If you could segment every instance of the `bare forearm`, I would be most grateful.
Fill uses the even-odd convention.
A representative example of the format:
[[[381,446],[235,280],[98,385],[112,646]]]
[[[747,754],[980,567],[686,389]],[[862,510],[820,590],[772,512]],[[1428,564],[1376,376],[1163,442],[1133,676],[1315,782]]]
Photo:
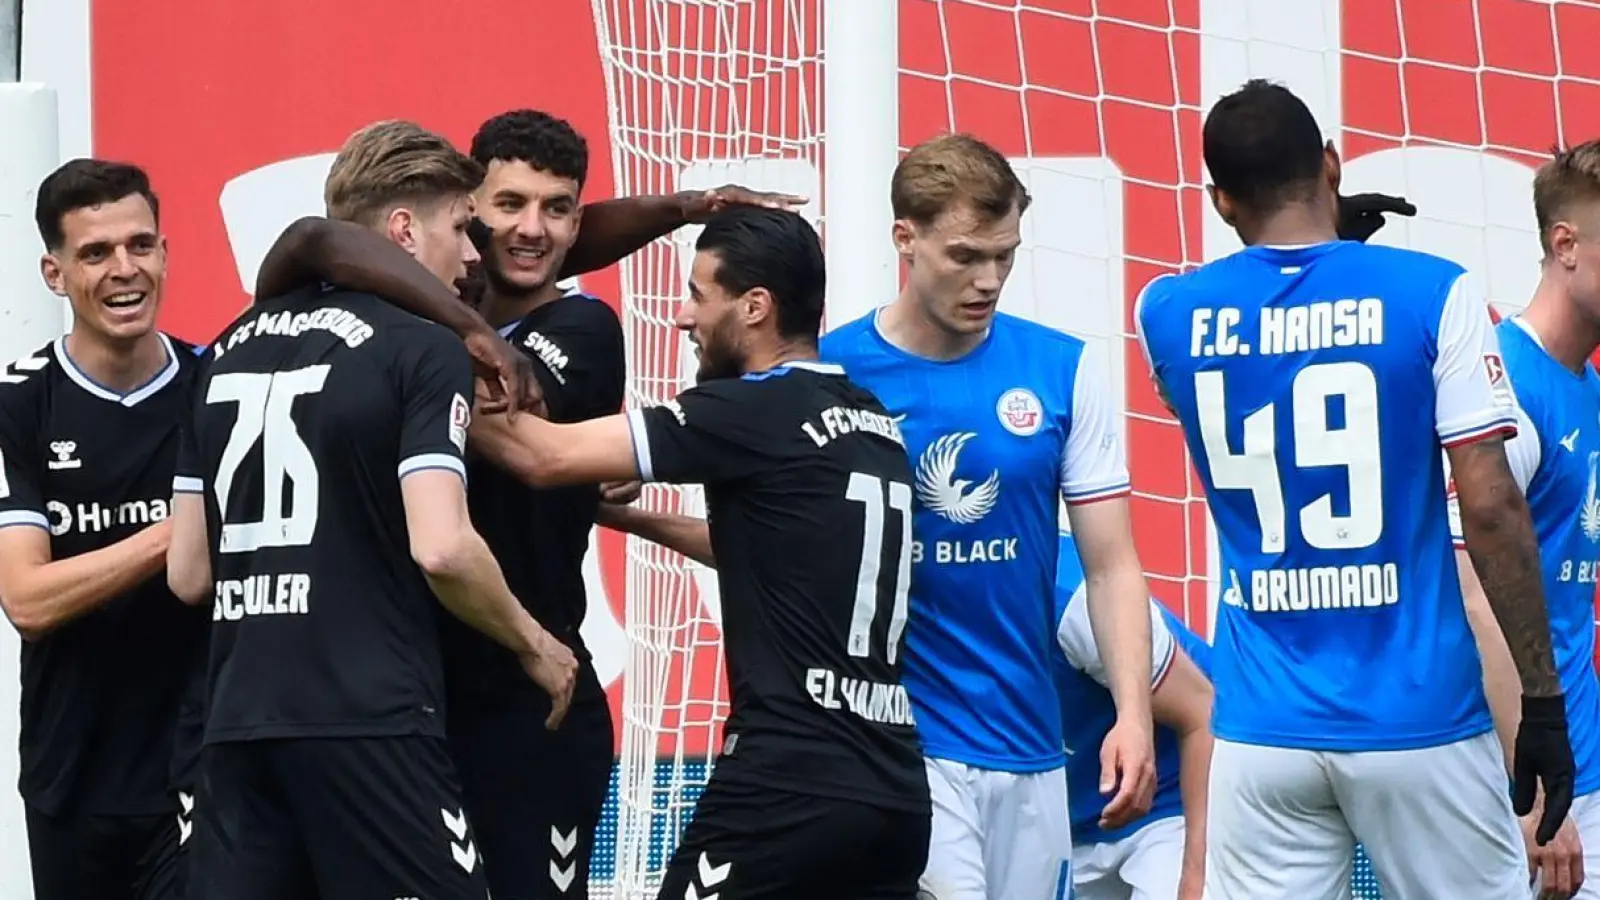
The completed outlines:
[[[1180,766],[1180,793],[1185,824],[1185,838],[1182,864],[1185,875],[1203,881],[1206,853],[1206,834],[1209,770],[1213,747],[1213,738],[1206,728],[1192,730],[1180,736],[1179,744]]]
[[[552,441],[553,434],[547,423],[524,417],[513,423],[503,416],[475,414],[469,429],[469,445],[473,453],[493,463],[525,484],[535,487],[547,487],[558,462],[558,449]]]
[[[531,653],[538,645],[544,631],[514,597],[488,547],[475,531],[462,537],[462,545],[447,563],[425,568],[429,583],[441,602],[452,615],[516,653]]]
[[[1543,595],[1538,550],[1527,507],[1518,494],[1513,502],[1505,502],[1489,514],[1474,514],[1463,505],[1462,522],[1468,553],[1517,673],[1523,695],[1534,697],[1552,697],[1562,692],[1554,660],[1550,627]]]
[[[709,568],[716,567],[710,540],[708,524],[705,520],[679,514],[657,512],[639,509],[635,507],[602,504],[597,515],[597,524],[637,536],[677,552]]]
[[[1465,553],[1457,553],[1457,559],[1468,620],[1481,658],[1485,692],[1509,773],[1514,757],[1514,742],[1521,715],[1520,685],[1515,666],[1504,638],[1483,594],[1482,589]]]
[[[271,298],[323,280],[348,289],[379,295],[401,309],[443,325],[462,337],[491,330],[479,314],[413,258],[409,253],[373,230],[354,223],[309,216],[292,224],[268,253],[258,273],[257,298]]]
[[[1086,597],[1091,627],[1105,666],[1108,687],[1114,698],[1119,716],[1146,720],[1150,718],[1151,651],[1150,610],[1147,588],[1141,573],[1137,569],[1130,571],[1114,570],[1107,573],[1090,575],[1086,579]]]
[[[100,607],[109,601],[161,573],[164,568],[170,535],[170,526],[159,523],[113,545],[76,556],[39,565],[17,580],[3,599],[6,612],[23,637],[32,640]]]
[[[583,208],[582,226],[577,239],[569,251],[560,272],[560,277],[565,278],[604,268],[641,249],[651,241],[687,224],[685,211],[685,193],[613,199],[586,204]]]
[[[529,416],[521,416],[512,422],[502,415],[479,415],[469,427],[469,441],[474,451],[529,486],[542,487],[634,480],[640,477],[627,418],[621,415],[606,416],[575,423],[554,424]]]

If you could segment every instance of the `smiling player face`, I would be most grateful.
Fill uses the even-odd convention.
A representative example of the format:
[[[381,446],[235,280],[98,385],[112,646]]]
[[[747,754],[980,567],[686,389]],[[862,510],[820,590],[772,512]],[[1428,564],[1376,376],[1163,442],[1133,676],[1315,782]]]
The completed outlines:
[[[499,292],[512,295],[529,294],[542,288],[556,276],[577,236],[581,215],[578,181],[540,170],[523,161],[492,160],[488,165],[486,178],[478,193],[477,217],[491,230],[491,242],[484,260],[486,274]]]
[[[1014,264],[1016,248],[1020,245],[1020,212],[1014,209],[1008,215],[986,221],[964,206],[956,206],[939,215],[930,225],[919,225],[907,220],[896,221],[894,235],[898,251],[908,265],[907,284],[928,320],[951,335],[983,334],[992,322],[1002,288]]]
[[[166,245],[151,207],[140,194],[132,194],[114,202],[72,210],[61,217],[63,243],[44,257],[40,266],[47,284],[55,294],[68,298],[73,310],[74,328],[113,341],[134,341],[154,329],[166,271]]]

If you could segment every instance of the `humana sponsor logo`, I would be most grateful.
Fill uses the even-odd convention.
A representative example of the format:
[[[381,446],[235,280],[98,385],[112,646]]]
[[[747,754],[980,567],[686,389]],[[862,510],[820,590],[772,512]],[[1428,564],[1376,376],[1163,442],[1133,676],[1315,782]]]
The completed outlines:
[[[124,526],[140,527],[165,520],[170,514],[170,501],[163,499],[129,501],[113,504],[103,504],[96,502],[69,504],[54,500],[46,502],[46,510],[51,533],[58,536],[71,532],[86,533],[97,533]]]

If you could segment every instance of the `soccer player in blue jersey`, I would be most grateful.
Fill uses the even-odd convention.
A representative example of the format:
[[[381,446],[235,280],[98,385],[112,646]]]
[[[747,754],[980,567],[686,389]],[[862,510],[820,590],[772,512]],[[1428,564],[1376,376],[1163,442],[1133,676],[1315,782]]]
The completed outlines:
[[[1115,705],[1105,686],[1104,666],[1088,619],[1082,586],[1075,577],[1059,579],[1056,589],[1059,653],[1055,658],[1056,678],[1068,751],[1067,774],[1073,846],[1073,886],[1077,900],[1200,900],[1204,888],[1206,793],[1212,740],[1208,726],[1213,693],[1208,679],[1210,647],[1155,600],[1151,599],[1153,667],[1152,711],[1158,727],[1155,738],[1158,784],[1150,812],[1135,821],[1115,826],[1104,819],[1105,798],[1099,794],[1098,747],[1115,720]],[[1074,552],[1066,544],[1061,553]]]
[[[1441,445],[1455,473],[1466,543],[1521,677],[1523,714],[1517,739],[1515,807],[1527,813],[1539,779],[1548,798],[1538,840],[1549,841],[1572,799],[1573,761],[1528,509],[1508,466],[1502,438],[1515,432],[1514,406],[1485,304],[1457,265],[1427,254],[1336,240],[1339,159],[1303,103],[1282,86],[1255,80],[1217,102],[1204,123],[1203,142],[1213,204],[1247,247],[1189,273],[1159,278],[1144,289],[1134,320],[1159,384],[1182,426],[1217,524],[1224,589],[1214,636],[1214,748],[1209,795],[1207,883],[1215,900],[1344,898],[1356,841],[1367,846],[1385,899],[1518,896],[1528,887],[1525,860],[1451,552]]]
[[[1592,141],[1556,155],[1534,178],[1534,201],[1543,254],[1541,279],[1525,312],[1496,327],[1505,369],[1519,404],[1517,434],[1505,443],[1511,470],[1526,496],[1541,550],[1543,581],[1576,769],[1575,799],[1555,841],[1541,848],[1534,840],[1535,815],[1523,817],[1522,832],[1546,894],[1600,899],[1600,878],[1585,879],[1585,872],[1600,872],[1600,688],[1595,669],[1594,595],[1600,561],[1600,378],[1589,361],[1600,346],[1600,253],[1593,239],[1600,234],[1600,141]],[[1504,732],[1513,732],[1516,719],[1516,674],[1489,613],[1488,600],[1465,552],[1457,552],[1464,595],[1482,645],[1488,696]],[[1455,542],[1462,547],[1459,522],[1453,521]]]
[[[1060,709],[1050,697],[1059,499],[1064,496],[1086,574],[1088,612],[1102,650],[1118,717],[1100,750],[1104,774],[1095,790],[1110,797],[1107,816],[1122,819],[1145,811],[1153,792],[1149,597],[1129,526],[1129,480],[1103,359],[1087,353],[1083,340],[995,310],[1018,246],[1028,194],[1002,153],[967,135],[949,135],[913,147],[895,169],[891,187],[895,246],[908,267],[906,286],[894,302],[823,337],[821,354],[879,397],[897,420],[916,468],[913,617],[906,633],[905,680],[925,749],[934,813],[925,890],[943,900],[1051,900],[1069,886],[1071,848]]]

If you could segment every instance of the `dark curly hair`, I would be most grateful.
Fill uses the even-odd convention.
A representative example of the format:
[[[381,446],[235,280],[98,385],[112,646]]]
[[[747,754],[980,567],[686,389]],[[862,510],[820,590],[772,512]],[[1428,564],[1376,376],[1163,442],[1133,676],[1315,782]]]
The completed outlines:
[[[586,180],[588,161],[587,141],[567,122],[542,111],[523,109],[504,112],[484,122],[471,141],[470,156],[486,168],[494,160],[524,162],[536,169],[575,180],[581,189]]]

